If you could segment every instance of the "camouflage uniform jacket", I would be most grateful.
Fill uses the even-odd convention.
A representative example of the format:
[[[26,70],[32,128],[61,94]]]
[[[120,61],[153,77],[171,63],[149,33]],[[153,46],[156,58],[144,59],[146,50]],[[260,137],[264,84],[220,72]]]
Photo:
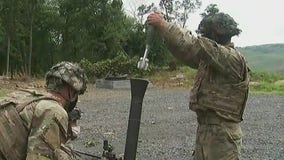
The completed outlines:
[[[57,160],[70,160],[75,159],[70,149],[64,145],[66,143],[67,139],[68,121],[68,117],[67,113],[60,103],[55,100],[44,100],[46,99],[35,102],[28,105],[21,111],[19,113],[24,125],[29,132],[27,144],[27,155],[26,160],[47,160],[52,159]],[[24,96],[25,92],[19,92],[22,98]],[[53,96],[50,94],[45,92],[44,96]]]
[[[190,109],[195,111],[200,110],[206,111],[207,110],[214,110],[221,117],[231,121],[240,122],[242,119],[243,112],[246,104],[248,91],[249,78],[248,74],[249,70],[247,66],[246,61],[242,55],[235,49],[232,43],[225,45],[220,45],[213,41],[204,37],[194,37],[190,31],[185,31],[174,25],[170,24],[167,29],[162,35],[168,48],[176,58],[180,60],[192,68],[198,69],[194,85],[191,92],[190,103]]]

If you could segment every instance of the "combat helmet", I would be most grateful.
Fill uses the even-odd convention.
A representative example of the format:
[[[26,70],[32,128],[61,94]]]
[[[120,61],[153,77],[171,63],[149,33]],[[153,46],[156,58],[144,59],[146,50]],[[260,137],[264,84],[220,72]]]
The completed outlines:
[[[88,80],[83,69],[77,63],[73,63],[65,61],[61,62],[60,62],[51,67],[50,69],[46,74],[46,82],[48,85],[49,80],[54,78],[62,81],[68,84],[69,85],[80,94],[83,94],[86,90],[87,86],[86,85]]]
[[[230,38],[241,33],[241,30],[237,27],[238,25],[233,18],[229,15],[221,12],[219,12],[212,14],[204,15],[202,20],[200,23],[196,32],[201,34],[201,35],[205,36],[210,34],[210,32],[214,32],[221,36]]]

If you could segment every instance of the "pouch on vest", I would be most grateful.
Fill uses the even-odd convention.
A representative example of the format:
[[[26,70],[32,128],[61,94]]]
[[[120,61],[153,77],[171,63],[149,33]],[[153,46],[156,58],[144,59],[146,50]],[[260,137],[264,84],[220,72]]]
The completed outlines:
[[[8,98],[0,101],[0,153],[4,156],[6,160],[22,160],[26,159],[27,141],[28,139],[29,129],[25,127],[19,113],[21,111],[28,105],[38,101],[46,99],[55,100],[54,98],[49,95],[38,94],[34,92],[27,90],[20,90],[24,93],[29,93],[26,95],[21,93],[21,97],[14,97],[10,99]],[[37,103],[32,104],[36,105]]]
[[[24,125],[23,124],[21,119],[16,109],[16,104],[12,102],[9,102],[5,101],[0,103],[0,150],[5,158],[8,160],[18,160],[25,159],[26,152],[26,148],[27,142],[28,132]]]

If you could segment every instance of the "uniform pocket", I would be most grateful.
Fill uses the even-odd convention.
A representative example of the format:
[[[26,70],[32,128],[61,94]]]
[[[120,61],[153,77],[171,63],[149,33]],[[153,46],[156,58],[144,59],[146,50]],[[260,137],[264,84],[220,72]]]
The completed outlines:
[[[242,131],[240,125],[237,123],[226,123],[224,126],[228,135],[228,139],[233,145],[234,143],[235,148],[234,152],[238,154],[240,154],[242,143]]]

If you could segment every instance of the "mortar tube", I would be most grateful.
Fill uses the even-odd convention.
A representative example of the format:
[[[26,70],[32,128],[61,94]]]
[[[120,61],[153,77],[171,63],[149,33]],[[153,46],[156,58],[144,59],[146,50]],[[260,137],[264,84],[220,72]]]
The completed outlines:
[[[149,81],[141,79],[130,79],[131,89],[131,103],[129,116],[127,133],[125,149],[124,156],[124,160],[135,160],[136,158],[137,147],[138,141],[139,132],[141,117],[142,106],[143,100]]]

